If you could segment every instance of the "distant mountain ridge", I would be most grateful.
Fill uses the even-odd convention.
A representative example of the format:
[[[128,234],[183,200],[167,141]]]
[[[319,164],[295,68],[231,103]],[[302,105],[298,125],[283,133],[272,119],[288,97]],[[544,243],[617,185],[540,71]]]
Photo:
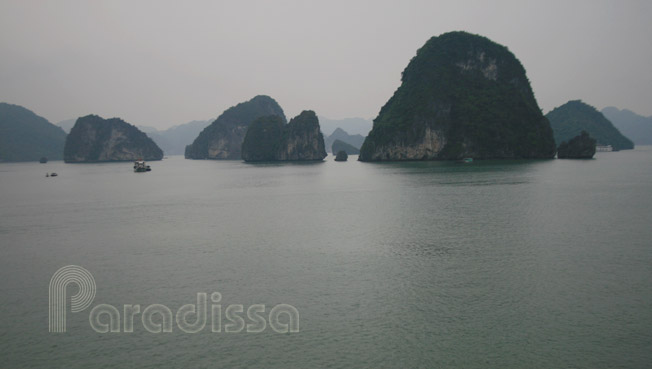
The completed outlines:
[[[346,142],[337,139],[332,143],[331,152],[333,152],[336,156],[340,151],[344,151],[347,155],[358,155],[360,152],[359,148],[356,147]]]
[[[38,161],[42,156],[52,160],[61,160],[63,156],[63,149],[67,134],[59,127],[51,123],[44,118],[21,106],[5,103],[0,103],[0,161],[14,162],[19,161]]]
[[[330,151],[333,144],[337,139],[348,144],[354,147],[359,150],[363,143],[365,138],[365,136],[359,134],[351,135],[341,128],[339,126],[331,135],[325,138],[326,149]],[[333,154],[337,154],[334,151]]]
[[[139,126],[164,152],[165,155],[183,155],[187,145],[191,144],[195,138],[197,138],[201,131],[208,126],[212,122],[209,120],[196,120],[187,123],[174,126],[162,131],[154,129],[146,130]]]
[[[358,134],[364,136],[368,135],[369,131],[371,131],[373,123],[370,119],[358,118],[331,119],[321,116],[319,116],[320,125],[322,132],[325,136],[330,136],[338,128],[340,128],[352,135]]]
[[[621,110],[615,107],[606,107],[601,111],[604,116],[611,121],[618,130],[627,137],[634,142],[635,145],[652,145],[652,116],[646,117],[626,109]]]
[[[77,119],[68,119],[56,123],[56,125],[60,127],[68,134],[74,125]]]

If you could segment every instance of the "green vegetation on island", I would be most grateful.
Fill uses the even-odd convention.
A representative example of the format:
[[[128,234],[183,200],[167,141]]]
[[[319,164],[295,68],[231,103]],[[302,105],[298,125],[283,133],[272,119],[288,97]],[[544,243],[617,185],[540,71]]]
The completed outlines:
[[[586,131],[582,131],[579,135],[566,142],[565,140],[559,145],[557,155],[558,159],[592,159],[596,151],[596,140],[590,137],[590,136]]]
[[[320,130],[318,118],[313,111],[303,111],[300,115],[292,119],[287,125],[281,117],[273,115],[262,117],[256,120],[249,126],[242,144],[242,158],[248,162],[273,161],[322,161],[326,156],[323,136]]]
[[[614,150],[620,150],[633,149],[634,145],[631,140],[621,134],[619,130],[601,113],[593,107],[579,100],[572,100],[563,105],[552,110],[546,116],[550,122],[553,130],[556,142],[567,141],[585,131],[592,137],[596,139],[598,145],[611,145]]]
[[[40,161],[41,157],[50,160],[61,160],[63,156],[63,149],[67,134],[59,127],[21,106],[5,103],[0,103],[0,162]]]
[[[277,160],[277,154],[280,149],[283,136],[285,122],[278,116],[274,115],[261,117],[254,121],[249,127],[242,145],[242,158],[246,161],[272,161]]]
[[[508,49],[484,37],[463,32],[451,32],[432,38],[420,49],[403,72],[401,85],[381,110],[361,149],[360,160],[365,161],[396,160],[449,160],[470,157],[478,159],[503,158],[553,158],[556,150],[551,128],[547,120],[541,113],[522,65]]]

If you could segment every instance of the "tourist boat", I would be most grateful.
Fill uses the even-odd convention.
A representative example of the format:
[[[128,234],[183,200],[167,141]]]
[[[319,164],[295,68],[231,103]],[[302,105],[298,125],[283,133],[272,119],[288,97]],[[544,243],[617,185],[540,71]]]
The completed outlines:
[[[138,160],[134,162],[134,172],[146,172],[151,171],[151,169],[149,165],[146,165],[145,161],[141,160]]]

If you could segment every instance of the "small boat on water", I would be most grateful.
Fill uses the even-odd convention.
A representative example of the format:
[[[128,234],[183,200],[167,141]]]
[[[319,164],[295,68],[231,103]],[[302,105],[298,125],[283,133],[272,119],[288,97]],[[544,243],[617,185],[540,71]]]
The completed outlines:
[[[52,173],[51,172],[49,176],[51,177],[55,177],[59,175],[55,172]]]
[[[151,170],[150,166],[145,163],[146,162],[142,160],[138,160],[134,162],[134,172],[138,172],[136,173],[142,172],[146,172],[151,171]]]
[[[461,163],[471,163],[473,162],[473,158],[464,158],[458,161]]]

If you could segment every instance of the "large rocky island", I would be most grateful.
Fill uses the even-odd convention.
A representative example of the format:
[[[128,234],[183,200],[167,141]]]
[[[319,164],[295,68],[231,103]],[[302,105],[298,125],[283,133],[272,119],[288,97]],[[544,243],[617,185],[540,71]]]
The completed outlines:
[[[451,32],[430,39],[410,62],[402,74],[402,84],[383,107],[374,122],[373,128],[362,146],[359,161],[409,160],[448,160],[469,157],[478,159],[507,158],[553,158],[555,154],[555,144],[551,127],[539,108],[522,65],[508,49],[484,37],[463,32]]]
[[[187,146],[185,150],[185,158],[190,159],[226,159],[237,160],[241,159],[241,148],[247,129],[252,122],[260,117],[273,115],[279,117],[282,122],[286,122],[284,112],[277,102],[269,96],[259,95],[248,101],[239,104],[228,109],[211,124],[202,131],[192,144]]]
[[[66,138],[66,134],[61,128],[54,125],[44,118],[21,106],[5,103],[0,103],[0,162],[29,161],[38,161],[42,157],[51,160],[61,160],[63,156],[63,149]]]
[[[549,120],[553,129],[556,142],[568,141],[574,137],[580,135],[582,131],[586,131],[590,136],[596,139],[598,145],[611,145],[614,150],[625,150],[634,148],[633,142],[622,134],[603,114],[593,107],[579,100],[572,100],[563,105],[556,108],[549,112],[546,116]]]
[[[120,161],[132,161],[140,159],[147,160],[160,160],[164,157],[162,150],[144,133],[134,126],[118,118],[104,119],[95,115],[88,115],[77,120],[66,139],[64,150],[64,161],[68,163]]]
[[[303,111],[300,115],[292,119],[287,125],[281,117],[274,115],[262,117],[252,123],[246,133],[242,146],[242,157],[246,162],[267,161],[322,161],[327,155],[325,148],[324,141],[316,114],[312,111]]]

